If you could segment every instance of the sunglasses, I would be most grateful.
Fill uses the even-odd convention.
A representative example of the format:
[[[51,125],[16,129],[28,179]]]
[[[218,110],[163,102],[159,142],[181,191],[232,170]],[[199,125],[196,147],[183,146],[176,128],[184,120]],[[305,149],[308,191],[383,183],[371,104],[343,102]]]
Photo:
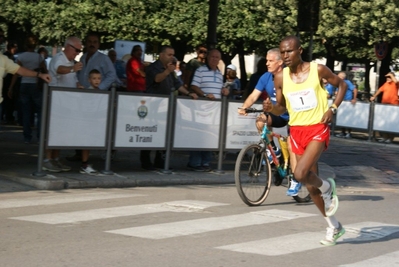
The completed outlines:
[[[70,44],[67,44],[74,49],[76,53],[80,53],[83,51],[80,49],[78,49],[74,46]]]
[[[199,51],[200,54],[204,54],[205,53],[206,55],[207,51],[205,50],[199,50]]]

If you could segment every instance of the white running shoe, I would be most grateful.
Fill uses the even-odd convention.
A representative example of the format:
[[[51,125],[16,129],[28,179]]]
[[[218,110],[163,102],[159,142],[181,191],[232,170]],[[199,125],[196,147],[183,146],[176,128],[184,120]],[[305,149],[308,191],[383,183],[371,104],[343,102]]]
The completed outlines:
[[[80,173],[83,174],[96,175],[99,173],[96,170],[91,167],[91,165],[87,165],[87,167],[86,168],[82,167],[80,169]]]
[[[342,226],[340,222],[338,228],[327,227],[327,232],[325,237],[326,238],[320,241],[321,244],[327,246],[332,246],[336,244],[336,240],[345,234],[345,230]]]

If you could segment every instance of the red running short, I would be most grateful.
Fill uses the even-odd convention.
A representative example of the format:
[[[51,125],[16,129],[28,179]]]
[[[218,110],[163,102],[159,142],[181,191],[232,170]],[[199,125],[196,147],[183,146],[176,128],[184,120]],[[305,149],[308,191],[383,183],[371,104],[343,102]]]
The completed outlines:
[[[328,124],[315,124],[317,125],[303,126],[290,126],[290,138],[291,146],[293,153],[300,155],[303,154],[308,144],[312,141],[325,142],[325,151],[327,148],[329,143],[330,137],[330,129]]]

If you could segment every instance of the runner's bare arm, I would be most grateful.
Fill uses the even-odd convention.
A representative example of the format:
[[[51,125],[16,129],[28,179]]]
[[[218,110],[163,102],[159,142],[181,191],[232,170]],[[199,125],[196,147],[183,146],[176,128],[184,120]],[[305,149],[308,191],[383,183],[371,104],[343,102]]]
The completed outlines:
[[[319,78],[325,78],[328,82],[329,83],[335,87],[338,87],[338,92],[335,99],[333,104],[335,104],[337,108],[341,103],[342,102],[344,97],[347,90],[347,84],[335,74],[327,67],[323,65],[319,64],[318,65],[318,70]]]

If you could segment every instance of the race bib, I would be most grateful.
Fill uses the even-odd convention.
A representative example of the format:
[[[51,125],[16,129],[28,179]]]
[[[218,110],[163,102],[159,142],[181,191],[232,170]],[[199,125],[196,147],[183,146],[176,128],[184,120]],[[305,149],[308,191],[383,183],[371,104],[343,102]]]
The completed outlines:
[[[289,93],[287,96],[292,108],[295,112],[305,111],[313,109],[317,106],[317,99],[313,88],[308,88],[310,89],[305,89],[300,91]]]

